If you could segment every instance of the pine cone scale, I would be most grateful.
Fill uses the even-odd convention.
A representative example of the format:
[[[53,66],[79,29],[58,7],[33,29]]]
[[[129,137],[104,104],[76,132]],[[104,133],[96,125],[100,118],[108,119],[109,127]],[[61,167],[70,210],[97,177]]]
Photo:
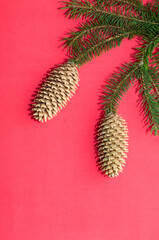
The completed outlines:
[[[128,137],[127,132],[127,128],[125,124],[125,122],[119,115],[115,114],[111,114],[106,117],[105,117],[99,122],[99,126],[97,130],[97,146],[98,154],[97,167],[98,165],[100,171],[106,175],[110,177],[113,177],[118,176],[119,172],[121,172],[122,171],[125,164],[125,158],[127,157],[126,152],[128,151],[127,144],[127,139]]]
[[[72,63],[67,63],[63,65],[56,68],[48,73],[41,87],[38,91],[34,99],[32,106],[32,110],[34,118],[42,122],[46,121],[51,118],[55,117],[60,110],[61,109],[66,106],[68,102],[75,92],[77,88],[78,82],[79,81],[78,72],[76,68],[76,65]]]

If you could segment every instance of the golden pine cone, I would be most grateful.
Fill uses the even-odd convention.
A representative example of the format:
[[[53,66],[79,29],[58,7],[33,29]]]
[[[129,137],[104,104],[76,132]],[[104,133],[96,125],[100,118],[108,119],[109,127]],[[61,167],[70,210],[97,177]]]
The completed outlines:
[[[117,114],[109,114],[108,116],[104,116],[100,121],[98,125],[96,136],[97,144],[97,152],[98,157],[97,164],[101,172],[109,177],[115,177],[119,175],[119,172],[122,172],[123,168],[125,165],[125,159],[127,156],[126,152],[128,152],[128,145],[127,141],[128,137],[127,128],[125,120],[120,116]]]
[[[75,64],[70,62],[68,62],[64,64],[57,67],[53,70],[48,73],[43,82],[40,88],[35,96],[31,109],[34,118],[39,121],[42,122],[46,121],[56,116],[59,111],[64,107],[73,95],[74,94],[77,87],[79,79],[77,68]]]

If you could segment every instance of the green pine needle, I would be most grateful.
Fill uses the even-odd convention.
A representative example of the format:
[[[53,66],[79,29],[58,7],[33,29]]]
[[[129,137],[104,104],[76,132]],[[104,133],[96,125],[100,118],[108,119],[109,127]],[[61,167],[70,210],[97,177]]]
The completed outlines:
[[[112,74],[107,83],[101,97],[101,102],[102,108],[107,113],[116,113],[120,100],[134,82],[138,81],[139,85],[138,85],[140,108],[143,115],[145,123],[152,133],[157,134],[159,129],[159,79],[158,81],[159,66],[159,0],[153,0],[144,5],[141,0],[69,0],[67,1],[63,1],[61,9],[65,9],[65,16],[69,18],[76,19],[80,18],[83,20],[80,24],[79,22],[76,28],[70,31],[66,37],[62,39],[62,46],[67,49],[68,55],[71,60],[79,66],[90,61],[95,57],[115,47],[120,46],[122,40],[126,38],[131,39],[137,36],[138,45],[133,53],[131,62],[122,65],[117,71]]]
[[[138,65],[133,62],[134,63],[126,63],[119,68],[118,69],[116,72],[114,72],[108,80],[104,90],[103,91],[101,98],[102,109],[105,110],[106,113],[111,113],[109,112],[116,113],[119,102],[123,96],[128,90],[133,83],[135,78],[135,72],[139,67]]]
[[[137,81],[139,82],[138,89],[139,93],[139,97],[138,101],[140,105],[140,111],[143,116],[143,118],[144,122],[147,127],[147,129],[151,131],[152,134],[153,132],[155,136],[156,135],[159,133],[159,90],[158,85],[159,81],[156,82],[155,69],[150,68],[146,69],[143,67],[139,69],[140,73],[140,79]]]
[[[147,51],[150,52],[152,47],[153,49],[154,39],[159,32],[159,22],[154,20],[157,19],[155,14],[151,22],[149,11],[151,5],[144,6],[140,1],[136,0],[127,0],[123,1],[119,0],[113,0],[103,1],[99,0],[93,1],[82,0],[84,1],[75,0],[71,0],[62,2],[63,6],[62,9],[65,9],[65,15],[70,18],[86,18],[86,21],[79,24],[76,29],[73,30],[68,33],[68,37],[62,39],[63,43],[63,47],[67,48],[69,56],[75,60],[73,61],[81,65],[91,60],[93,56],[99,56],[99,54],[112,48],[112,47],[119,46],[121,42],[125,37],[132,39],[135,35],[144,37],[151,40],[151,44]],[[157,37],[156,42],[159,41]],[[116,44],[114,42],[116,38]]]
[[[82,45],[75,51],[73,51],[73,58],[75,58],[75,63],[82,65],[83,64],[93,59],[91,58],[98,56],[105,51],[107,51],[113,48],[113,47],[120,46],[121,43],[124,38],[128,37],[128,34],[130,33],[118,33],[114,35],[112,33],[112,36],[107,38],[100,34],[98,36],[97,33],[94,37],[94,34],[90,34],[89,39],[88,41],[84,41]]]

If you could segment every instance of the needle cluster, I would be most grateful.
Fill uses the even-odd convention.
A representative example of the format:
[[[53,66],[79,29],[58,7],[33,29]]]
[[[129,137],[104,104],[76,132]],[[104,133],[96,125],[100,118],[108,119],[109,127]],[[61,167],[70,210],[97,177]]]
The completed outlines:
[[[139,0],[70,0],[62,2],[62,6],[61,8],[65,10],[65,16],[72,19],[82,18],[82,22],[77,24],[77,27],[69,32],[67,37],[63,38],[63,47],[67,49],[70,60],[80,66],[103,53],[108,51],[115,47],[119,47],[123,39],[131,39],[136,37],[137,41],[137,46],[133,51],[131,58],[131,62],[122,64],[110,77],[106,84],[101,97],[102,101],[101,100],[102,109],[107,113],[116,113],[121,98],[128,90],[130,86],[136,82],[138,83],[137,91],[139,96],[138,100],[140,104],[140,109],[144,119],[147,129],[156,135],[159,133],[159,80],[158,76],[159,66],[159,55],[158,51],[159,35],[159,1],[157,0],[144,4]]]

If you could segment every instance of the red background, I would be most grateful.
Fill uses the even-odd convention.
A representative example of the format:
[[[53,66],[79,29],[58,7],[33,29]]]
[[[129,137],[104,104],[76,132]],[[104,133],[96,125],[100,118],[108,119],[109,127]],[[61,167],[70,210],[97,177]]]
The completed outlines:
[[[2,0],[0,8],[1,13],[0,22],[0,34],[1,59],[0,74],[1,82],[0,105],[1,110],[0,141],[1,150],[0,165],[0,240],[7,240],[89,240],[129,240],[154,240],[159,239],[159,190],[158,186],[159,178],[159,138],[146,134],[136,102],[137,98],[134,87],[128,92],[121,102],[119,112],[127,121],[129,129],[129,152],[126,166],[118,178],[112,179],[104,178],[96,169],[93,138],[94,127],[99,116],[97,105],[100,89],[106,78],[118,66],[125,61],[129,61],[131,47],[135,46],[135,41],[124,40],[120,48],[116,48],[85,65],[79,70],[80,76],[80,85],[75,95],[65,109],[60,112],[57,117],[46,124],[41,124],[32,120],[28,115],[28,106],[32,94],[45,72],[53,66],[62,62],[66,55],[59,46],[59,40],[67,30],[76,25],[76,21],[65,19],[62,11],[58,10],[59,4],[58,0],[29,0],[25,1],[17,0]]]

